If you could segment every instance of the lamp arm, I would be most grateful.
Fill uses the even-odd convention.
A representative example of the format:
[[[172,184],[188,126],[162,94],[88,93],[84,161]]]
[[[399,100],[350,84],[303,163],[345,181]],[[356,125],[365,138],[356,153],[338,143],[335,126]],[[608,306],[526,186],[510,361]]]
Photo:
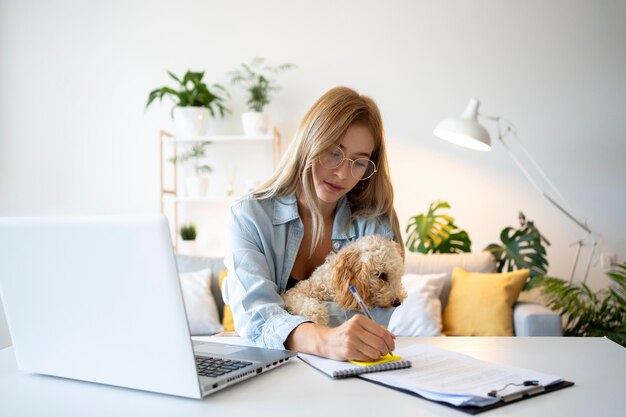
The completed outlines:
[[[526,148],[517,137],[516,130],[512,122],[497,116],[490,116],[479,114],[481,116],[496,122],[498,131],[498,139],[518,167],[533,186],[541,195],[587,233],[593,233],[585,223],[577,219],[570,213],[571,209],[563,196],[556,187]],[[562,201],[563,205],[560,204],[542,189],[537,182],[515,154],[504,139],[509,133],[513,133],[513,137],[530,162],[544,180]],[[503,120],[507,124],[505,132],[502,132],[502,124]]]
[[[498,139],[518,167],[536,190],[549,202],[568,218],[583,230],[585,231],[585,235],[574,243],[578,248],[575,256],[570,275],[570,283],[572,282],[578,262],[582,246],[586,246],[584,242],[587,238],[591,237],[591,252],[585,269],[583,282],[586,282],[592,261],[597,245],[597,235],[588,227],[586,223],[579,220],[570,213],[571,209],[564,198],[543,170],[517,137],[516,130],[512,122],[497,116],[490,116],[478,113],[482,117],[496,122],[498,133]],[[543,179],[563,202],[563,205],[560,204],[542,189],[504,139],[511,133],[513,133],[513,137],[528,159]],[[506,122],[506,128],[503,133],[503,122]]]

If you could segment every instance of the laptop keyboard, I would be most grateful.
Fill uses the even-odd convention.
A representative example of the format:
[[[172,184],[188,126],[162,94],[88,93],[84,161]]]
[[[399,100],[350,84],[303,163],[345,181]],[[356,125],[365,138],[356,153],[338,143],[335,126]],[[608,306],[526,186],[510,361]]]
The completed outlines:
[[[252,362],[241,361],[210,357],[202,357],[196,356],[196,367],[200,376],[213,377],[217,377],[233,371],[241,369],[252,365]]]

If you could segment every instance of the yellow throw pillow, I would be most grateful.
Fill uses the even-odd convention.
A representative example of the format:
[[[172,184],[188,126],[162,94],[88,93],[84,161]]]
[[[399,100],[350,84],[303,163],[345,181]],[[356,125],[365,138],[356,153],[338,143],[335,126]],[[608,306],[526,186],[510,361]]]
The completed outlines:
[[[235,330],[233,315],[231,309],[226,303],[224,306],[223,313],[222,324],[224,328],[224,332],[234,332]],[[219,276],[219,286],[221,291],[223,283],[227,276],[227,270],[221,270]]]
[[[513,317],[513,307],[529,275],[529,270],[525,269],[504,273],[482,273],[468,272],[461,268],[455,268],[452,273],[451,289],[447,305],[443,313],[443,333],[450,336],[514,336]]]

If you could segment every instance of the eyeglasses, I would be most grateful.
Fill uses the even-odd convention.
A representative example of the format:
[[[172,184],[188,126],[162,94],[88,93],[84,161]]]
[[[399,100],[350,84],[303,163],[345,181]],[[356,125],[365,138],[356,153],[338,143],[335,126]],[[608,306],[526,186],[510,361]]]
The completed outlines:
[[[350,172],[353,178],[359,180],[365,180],[373,176],[377,172],[375,163],[370,160],[365,158],[359,158],[355,160],[345,157],[345,155],[341,148],[337,147],[324,152],[319,158],[319,161],[322,166],[327,169],[336,169],[346,160],[350,161]]]

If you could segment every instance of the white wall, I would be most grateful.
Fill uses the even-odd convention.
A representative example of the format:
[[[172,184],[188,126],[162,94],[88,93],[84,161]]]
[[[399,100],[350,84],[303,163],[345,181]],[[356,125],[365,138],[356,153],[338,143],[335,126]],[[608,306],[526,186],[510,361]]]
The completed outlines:
[[[471,152],[433,138],[432,129],[441,118],[460,113],[471,96],[480,98],[484,113],[503,116],[516,124],[521,139],[559,188],[577,216],[589,219],[589,225],[603,236],[601,251],[616,253],[621,262],[626,255],[625,191],[626,119],[626,3],[622,0],[482,1],[370,1],[364,0],[299,2],[275,0],[257,1],[131,1],[88,2],[75,0],[0,0],[0,215],[125,213],[158,210],[158,130],[171,127],[167,106],[154,106],[144,113],[147,92],[168,82],[165,69],[180,73],[187,69],[206,70],[208,81],[227,84],[226,72],[256,56],[265,56],[271,63],[294,62],[300,69],[280,78],[283,88],[270,108],[273,120],[285,138],[290,138],[305,110],[329,87],[346,84],[376,98],[385,119],[398,210],[402,224],[437,198],[449,201],[458,224],[470,233],[475,251],[498,239],[501,228],[517,224],[517,211],[522,210],[553,243],[549,250],[550,274],[567,277],[573,250],[567,246],[579,235],[578,230],[539,197],[498,144],[487,154]],[[241,93],[232,87],[234,116],[216,125],[215,132],[237,131],[239,114],[244,108]],[[605,286],[604,271],[594,266],[591,284]]]

